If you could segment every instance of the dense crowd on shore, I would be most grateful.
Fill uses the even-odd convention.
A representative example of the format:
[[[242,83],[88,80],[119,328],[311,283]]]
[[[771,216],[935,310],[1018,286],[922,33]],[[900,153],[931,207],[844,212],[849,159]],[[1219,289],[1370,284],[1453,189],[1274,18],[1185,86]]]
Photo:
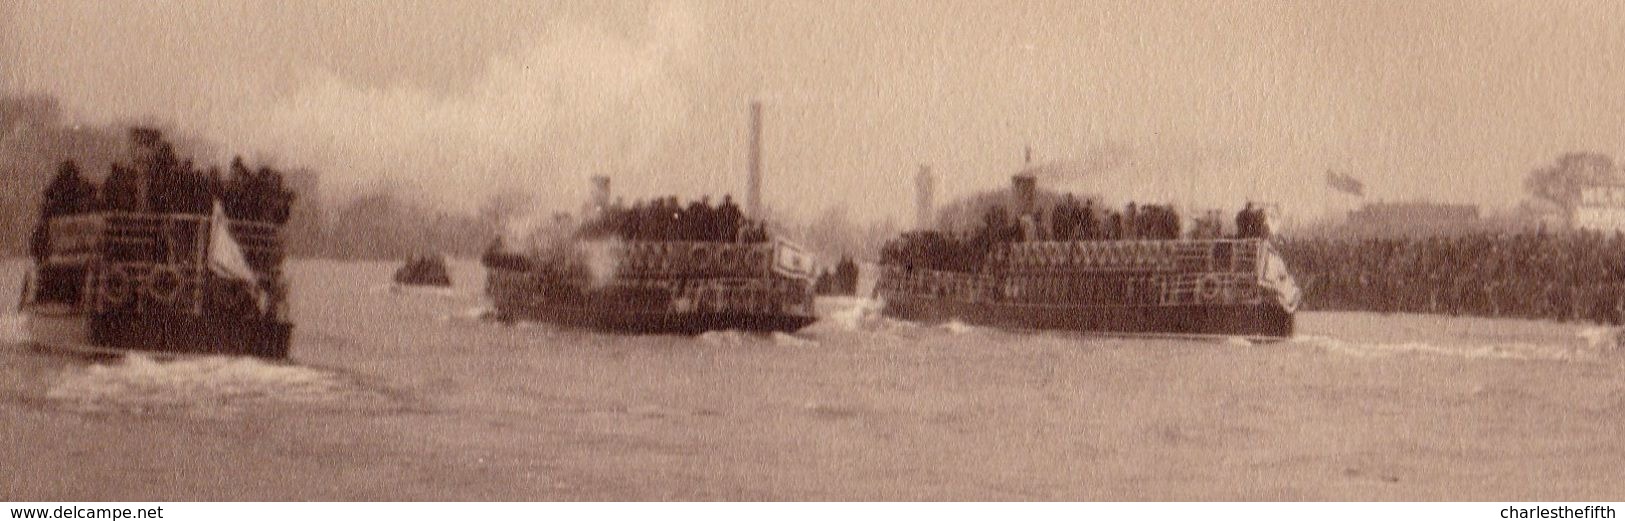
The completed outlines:
[[[1587,232],[1557,233],[1525,232],[1437,237],[1370,239],[1297,239],[1274,241],[1304,292],[1306,306],[1311,309],[1433,313],[1562,320],[1618,324],[1625,319],[1625,235]]]
[[[725,196],[720,204],[713,205],[707,196],[683,206],[675,196],[636,202],[629,207],[618,203],[603,207],[597,216],[584,223],[577,232],[579,236],[591,239],[617,237],[624,240],[657,241],[765,242],[769,239],[765,224],[747,219],[738,205],[733,202],[730,196]]]

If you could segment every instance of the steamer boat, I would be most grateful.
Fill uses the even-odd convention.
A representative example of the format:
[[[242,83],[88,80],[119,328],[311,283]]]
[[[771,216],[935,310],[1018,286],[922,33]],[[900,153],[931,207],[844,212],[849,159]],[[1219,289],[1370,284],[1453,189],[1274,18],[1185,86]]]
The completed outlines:
[[[19,305],[32,344],[44,348],[119,354],[130,351],[169,353],[243,355],[277,359],[288,356],[291,330],[282,270],[283,252],[280,223],[285,222],[285,204],[280,216],[232,218],[202,184],[189,193],[185,176],[150,175],[177,166],[155,131],[137,129],[137,145],[148,152],[134,171],[117,166],[98,199],[95,186],[77,177],[77,170],[67,162],[47,194],[42,219],[33,240],[34,265],[24,284]],[[280,194],[292,198],[275,183],[268,193],[257,193],[252,181],[236,179],[231,194],[221,194],[247,207]],[[132,179],[139,189],[128,195],[118,188]],[[275,175],[264,168],[259,175]],[[185,193],[191,197],[166,197]]]
[[[1261,339],[1291,337],[1300,293],[1283,260],[1265,237],[1207,238],[1048,240],[1026,240],[1018,236],[1012,240],[993,240],[968,270],[942,270],[909,263],[905,256],[894,255],[883,263],[874,296],[884,302],[884,315],[911,321],[934,322],[959,321],[970,324],[1020,329],[1050,329],[1126,335],[1227,336]],[[1014,200],[1030,231],[1035,216],[1033,178],[1017,175]]]
[[[488,270],[487,293],[500,321],[527,320],[609,332],[640,334],[692,334],[719,330],[794,332],[815,321],[813,284],[814,268],[810,257],[791,241],[778,239],[751,243],[708,241],[585,241],[572,244],[578,254],[530,256],[507,253],[489,253],[483,261]]]
[[[814,298],[815,261],[800,246],[782,237],[772,237],[763,224],[750,221],[728,197],[717,207],[702,199],[683,207],[674,197],[626,206],[609,203],[609,179],[596,177],[593,201],[581,212],[587,217],[577,226],[566,216],[558,216],[552,226],[535,232],[528,247],[514,252],[499,239],[481,260],[488,271],[486,291],[499,321],[527,320],[609,332],[640,334],[692,334],[720,330],[793,332],[815,321]]]

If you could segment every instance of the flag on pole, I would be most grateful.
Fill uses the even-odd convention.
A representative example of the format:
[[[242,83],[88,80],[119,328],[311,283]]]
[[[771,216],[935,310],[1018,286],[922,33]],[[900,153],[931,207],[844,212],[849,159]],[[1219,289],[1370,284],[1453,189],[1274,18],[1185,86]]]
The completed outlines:
[[[207,265],[211,272],[225,279],[244,282],[253,296],[260,311],[265,311],[268,299],[257,283],[257,275],[248,263],[240,245],[236,241],[229,229],[229,221],[220,202],[215,200],[210,220],[210,238],[207,256]]]
[[[1331,170],[1326,171],[1326,184],[1335,190],[1356,196],[1363,197],[1364,187],[1363,182],[1346,173],[1342,173]]]

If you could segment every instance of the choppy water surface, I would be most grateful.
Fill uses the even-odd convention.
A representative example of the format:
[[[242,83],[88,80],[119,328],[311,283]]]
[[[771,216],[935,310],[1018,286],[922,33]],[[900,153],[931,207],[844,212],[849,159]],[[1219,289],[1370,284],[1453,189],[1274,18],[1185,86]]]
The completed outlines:
[[[63,500],[178,499],[1341,499],[1622,499],[1625,489],[1625,354],[1613,349],[1614,330],[1526,321],[1348,313],[1301,314],[1299,338],[1284,342],[1139,340],[1003,331],[957,324],[921,326],[881,318],[874,303],[859,299],[821,300],[822,321],[793,336],[720,332],[691,337],[622,337],[527,324],[504,326],[484,322],[478,266],[457,265],[454,290],[398,290],[386,284],[392,264],[304,261],[292,265],[297,327],[293,359],[287,364],[232,357],[88,359],[30,351],[12,303],[25,265],[11,261],[1,270],[0,365],[0,499]]]

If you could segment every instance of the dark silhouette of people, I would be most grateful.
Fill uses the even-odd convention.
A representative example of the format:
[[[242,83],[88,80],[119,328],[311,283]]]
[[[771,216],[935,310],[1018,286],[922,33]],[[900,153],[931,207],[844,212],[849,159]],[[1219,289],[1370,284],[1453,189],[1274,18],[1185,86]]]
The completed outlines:
[[[95,206],[96,190],[94,185],[82,177],[76,164],[71,161],[64,161],[59,166],[57,172],[43,194],[41,209],[41,216],[45,218],[82,213],[93,210]]]
[[[592,239],[617,237],[628,240],[653,241],[763,242],[769,240],[765,225],[747,219],[738,205],[726,194],[720,204],[712,205],[708,196],[692,201],[685,207],[674,197],[658,198],[648,202],[635,201],[629,206],[618,204],[608,207],[577,229],[577,236]]]

